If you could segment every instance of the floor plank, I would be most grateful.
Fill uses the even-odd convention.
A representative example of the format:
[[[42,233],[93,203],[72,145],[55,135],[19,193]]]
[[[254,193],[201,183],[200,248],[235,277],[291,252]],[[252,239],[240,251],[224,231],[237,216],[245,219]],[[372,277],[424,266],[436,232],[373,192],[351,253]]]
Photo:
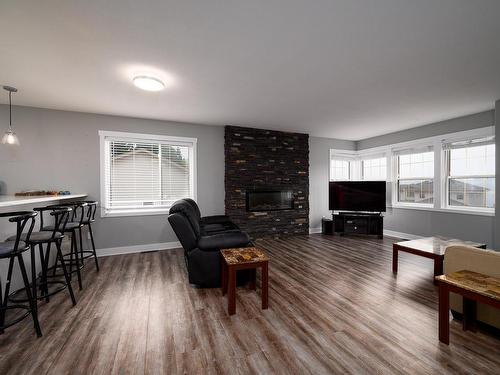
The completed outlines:
[[[241,287],[237,293],[237,315],[229,317],[226,311],[226,300],[217,289],[194,288],[188,284],[182,249],[101,258],[101,270],[98,274],[90,264],[84,269],[84,290],[77,293],[78,305],[72,308],[67,295],[63,293],[40,305],[40,319],[44,336],[37,340],[29,319],[7,330],[0,338],[0,374],[325,374],[340,373],[369,374],[373,373],[398,374],[498,373],[500,366],[500,339],[483,332],[462,332],[460,322],[451,321],[450,347],[439,343],[437,333],[437,293],[432,281],[432,262],[406,253],[401,253],[398,277],[391,273],[392,238],[376,239],[312,235],[289,238],[259,240],[258,244],[270,255],[270,309],[265,311],[260,310],[260,294]]]

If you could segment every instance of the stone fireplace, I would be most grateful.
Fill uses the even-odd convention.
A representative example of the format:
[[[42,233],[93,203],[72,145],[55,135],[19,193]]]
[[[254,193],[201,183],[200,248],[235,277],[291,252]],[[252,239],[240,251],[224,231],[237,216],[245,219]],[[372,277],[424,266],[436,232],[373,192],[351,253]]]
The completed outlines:
[[[225,126],[225,200],[226,214],[253,238],[301,234],[307,234],[309,230],[309,142],[307,134],[282,132],[240,127]]]

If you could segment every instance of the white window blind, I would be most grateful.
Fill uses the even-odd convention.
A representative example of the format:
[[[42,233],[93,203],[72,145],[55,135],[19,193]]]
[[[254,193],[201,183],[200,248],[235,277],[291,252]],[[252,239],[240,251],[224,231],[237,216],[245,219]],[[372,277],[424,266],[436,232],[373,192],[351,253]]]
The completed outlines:
[[[154,211],[164,211],[170,207],[173,202],[181,198],[194,197],[194,154],[195,140],[182,141],[178,138],[172,138],[160,136],[142,135],[122,133],[107,134],[102,131],[101,140],[103,161],[102,186],[103,195],[102,199],[104,215],[110,214],[143,213]]]

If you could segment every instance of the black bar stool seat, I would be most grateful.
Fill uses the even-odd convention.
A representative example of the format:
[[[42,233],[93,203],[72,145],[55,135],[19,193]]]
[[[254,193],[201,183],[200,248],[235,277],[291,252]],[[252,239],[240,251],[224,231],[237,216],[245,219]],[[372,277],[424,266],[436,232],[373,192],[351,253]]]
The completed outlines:
[[[73,230],[81,228],[84,225],[77,222],[68,222],[66,225],[65,232],[68,233],[73,231]],[[43,231],[47,231],[49,232],[54,230],[54,226],[50,225],[49,226],[45,226],[40,230]]]
[[[28,240],[32,243],[44,243],[51,242],[62,239],[65,236],[60,232],[56,232],[54,237],[51,232],[41,231],[43,232],[33,232]],[[15,235],[12,236],[7,238],[6,241],[15,241],[16,237]],[[26,234],[21,235],[21,240],[25,241],[26,239]]]
[[[15,244],[12,240],[7,242],[0,242],[0,259],[3,259],[10,258],[15,249]],[[18,252],[23,252],[29,250],[30,248],[24,241],[20,241],[18,245]],[[14,242],[16,238],[16,236],[15,235],[14,238]]]

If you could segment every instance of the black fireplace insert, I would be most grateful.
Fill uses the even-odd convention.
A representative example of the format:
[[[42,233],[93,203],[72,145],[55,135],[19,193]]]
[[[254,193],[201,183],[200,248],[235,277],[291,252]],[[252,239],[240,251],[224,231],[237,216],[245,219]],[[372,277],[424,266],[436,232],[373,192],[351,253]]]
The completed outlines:
[[[293,209],[294,200],[293,199],[293,191],[289,190],[272,190],[262,191],[259,190],[255,191],[246,191],[246,211],[272,211]]]

